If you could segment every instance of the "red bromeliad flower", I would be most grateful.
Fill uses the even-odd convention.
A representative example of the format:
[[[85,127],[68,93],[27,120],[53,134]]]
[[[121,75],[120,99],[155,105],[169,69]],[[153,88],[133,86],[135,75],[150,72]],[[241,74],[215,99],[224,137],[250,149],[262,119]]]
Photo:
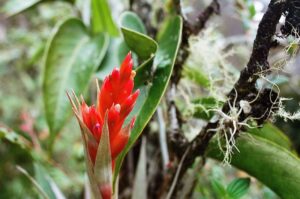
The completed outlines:
[[[139,94],[139,90],[136,90],[133,94],[135,71],[132,70],[133,64],[131,53],[128,53],[121,65],[120,69],[114,68],[110,75],[106,77],[98,94],[97,108],[95,105],[89,106],[82,99],[81,110],[82,118],[83,122],[92,134],[96,142],[87,142],[88,153],[94,165],[96,157],[99,142],[101,138],[105,115],[107,114],[107,120],[109,131],[111,154],[112,162],[123,149],[127,143],[129,138],[129,131],[128,127],[122,127],[126,118],[132,110]],[[135,118],[133,118],[130,123],[130,128],[132,128]]]
[[[85,147],[87,168],[89,178],[92,190],[94,194],[95,198],[111,199],[113,195],[112,190],[113,190],[112,175],[114,171],[114,161],[128,142],[130,131],[134,123],[135,117],[125,126],[123,126],[126,118],[132,110],[139,94],[139,90],[133,92],[134,84],[135,71],[132,70],[133,64],[131,53],[128,53],[121,65],[120,69],[116,68],[104,79],[101,89],[98,89],[98,97],[96,105],[88,106],[82,97],[82,101],[81,104],[73,91],[76,104],[67,92],[74,112],[78,120],[81,130],[83,141]]]

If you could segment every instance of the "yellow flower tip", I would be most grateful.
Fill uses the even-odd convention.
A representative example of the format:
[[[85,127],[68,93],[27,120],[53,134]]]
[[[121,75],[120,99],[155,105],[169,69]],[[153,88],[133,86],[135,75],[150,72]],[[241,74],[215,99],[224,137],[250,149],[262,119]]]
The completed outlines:
[[[131,72],[131,74],[130,78],[133,80],[136,75],[136,73],[133,69]]]

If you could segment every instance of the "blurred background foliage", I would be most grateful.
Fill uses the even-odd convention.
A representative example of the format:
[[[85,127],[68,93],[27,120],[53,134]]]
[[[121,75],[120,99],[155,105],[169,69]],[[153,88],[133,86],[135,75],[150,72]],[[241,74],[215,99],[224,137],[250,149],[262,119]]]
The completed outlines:
[[[49,129],[46,121],[42,95],[42,87],[44,70],[43,66],[46,44],[56,24],[71,16],[81,17],[86,24],[85,15],[88,9],[84,6],[84,0],[68,1],[30,1],[35,5],[23,12],[9,17],[25,1],[11,0],[0,1],[1,12],[0,17],[0,138],[5,138],[0,141],[0,198],[37,198],[41,195],[26,176],[15,165],[19,165],[35,178],[45,191],[50,186],[51,193],[57,198],[61,192],[68,198],[84,198],[84,185],[86,181],[84,159],[79,129],[73,118],[67,124],[59,134],[55,141],[53,153],[49,154],[47,147],[49,136]],[[198,36],[190,39],[190,48],[191,54],[185,65],[179,91],[176,95],[176,103],[185,119],[189,121],[183,127],[187,135],[191,140],[203,125],[202,119],[211,117],[203,112],[204,109],[223,103],[226,95],[238,77],[238,71],[245,66],[250,54],[252,42],[256,32],[258,24],[269,1],[231,0],[221,1],[221,17],[215,17],[207,25],[207,29]],[[196,168],[197,186],[193,193],[193,198],[256,198],[273,199],[278,198],[271,190],[252,177],[250,181],[247,174],[232,167],[221,166],[219,162],[208,160],[207,164],[201,171]],[[299,105],[300,96],[299,89],[299,79],[300,69],[295,67],[300,61],[298,55],[293,55],[293,62],[288,62],[283,72],[269,78],[280,87],[281,95],[294,100],[285,102],[287,110],[294,111]],[[123,56],[129,49],[115,38],[109,48],[108,52],[116,56],[115,61],[106,57],[94,76],[102,78],[108,71],[105,66],[118,65]],[[300,123],[296,121],[285,121],[281,119],[276,119],[276,125],[289,136],[296,150],[300,153]],[[194,18],[210,1],[185,0],[183,11],[189,21],[193,22]],[[117,25],[122,11],[128,9],[128,1],[109,1],[112,12],[112,17]],[[287,60],[286,54],[282,54],[282,49],[273,53],[270,60],[272,65],[279,65]],[[153,0],[153,9],[158,10],[162,5],[166,10],[169,2]],[[155,119],[150,122],[150,133],[157,134],[158,125]],[[96,89],[91,86],[90,99],[95,98],[91,93]],[[233,187],[237,187],[238,193],[232,191]],[[155,26],[157,21],[148,22]],[[214,98],[203,98],[208,95]],[[55,189],[56,185],[60,190]]]

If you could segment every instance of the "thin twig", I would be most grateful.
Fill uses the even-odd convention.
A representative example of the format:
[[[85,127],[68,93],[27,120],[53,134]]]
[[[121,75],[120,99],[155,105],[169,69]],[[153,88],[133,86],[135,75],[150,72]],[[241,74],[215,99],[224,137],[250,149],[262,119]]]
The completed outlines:
[[[185,159],[190,149],[191,148],[187,148],[185,152],[182,157],[177,169],[176,173],[169,191],[167,196],[166,199],[171,199],[173,193],[177,183],[179,176],[181,172],[182,167]]]

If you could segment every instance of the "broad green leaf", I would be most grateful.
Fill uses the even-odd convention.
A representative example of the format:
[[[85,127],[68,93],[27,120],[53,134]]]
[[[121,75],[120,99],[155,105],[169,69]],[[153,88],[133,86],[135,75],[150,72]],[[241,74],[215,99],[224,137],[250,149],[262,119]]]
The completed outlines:
[[[130,49],[126,43],[123,38],[117,37],[119,38],[111,38],[110,42],[107,54],[106,54],[104,59],[100,66],[98,71],[96,75],[101,80],[102,80],[112,71],[114,67],[119,67],[124,58],[130,50]],[[125,12],[121,15],[120,19],[121,18],[120,22],[121,26],[126,27],[134,32],[133,34],[138,33],[145,34],[145,28],[142,22],[135,13],[129,12]],[[154,52],[150,51],[148,55],[145,56],[146,57],[147,56],[147,58],[151,57],[151,54],[156,52]],[[157,45],[155,41],[153,41],[150,38],[150,42],[155,42],[155,45]],[[146,44],[148,43],[148,39],[145,43]],[[133,58],[135,58],[134,55]],[[138,62],[133,62],[136,63]]]
[[[136,171],[133,188],[132,193],[132,199],[147,199],[147,164],[146,145],[146,141],[144,138],[142,141],[139,158],[138,165]]]
[[[116,164],[116,168],[114,176],[114,182],[120,169],[122,161],[126,154],[130,149],[136,141],[151,118],[155,111],[160,101],[166,90],[169,81],[171,76],[176,57],[180,44],[181,40],[182,24],[182,20],[179,16],[168,19],[168,20],[164,29],[161,29],[162,33],[158,40],[158,50],[156,55],[154,59],[154,68],[153,70],[151,62],[148,62],[139,67],[136,71],[135,85],[136,89],[140,89],[140,93],[133,111],[132,111],[131,115],[136,115],[136,119],[135,124],[131,132],[131,135],[128,143],[122,154],[119,157]],[[154,71],[152,76],[152,70]]]
[[[236,151],[232,157],[231,164],[236,167],[246,172],[259,180],[270,188],[282,198],[289,199],[297,199],[300,195],[300,159],[286,149],[278,145],[277,144],[255,135],[241,134],[236,141],[236,145],[240,152]],[[213,139],[210,143],[207,152],[208,156],[219,160],[223,160],[222,152],[219,149],[217,139]]]
[[[134,52],[142,59],[144,60],[149,58],[151,55],[155,53],[157,49],[157,45],[155,41],[149,37],[140,33],[134,31],[126,28],[122,26],[121,30],[124,37],[124,39],[129,48]]]
[[[292,144],[288,137],[279,129],[274,125],[270,123],[265,123],[262,128],[260,128],[248,129],[247,131],[252,134],[266,139],[275,143],[286,149],[291,151],[293,146],[292,145]]]
[[[118,28],[117,27],[114,22],[112,17],[110,8],[109,4],[107,0],[91,0],[92,2],[92,19],[91,17],[92,24],[92,28],[94,33],[107,32],[109,35],[114,36],[118,36],[119,34]]]
[[[43,0],[7,0],[3,7],[2,9],[1,7],[1,11],[3,11],[6,15],[11,16],[18,14],[30,8],[38,3],[42,1]]]
[[[30,147],[30,143],[27,139],[13,131],[5,127],[0,125],[0,140],[3,139],[4,139],[10,142],[19,146],[24,149],[29,149]]]
[[[138,57],[144,60],[151,58],[154,53],[156,52],[157,48],[157,43],[151,38],[146,35],[145,36],[146,31],[144,26],[142,22],[139,17],[135,14],[131,12],[125,12],[121,17],[121,29],[124,39],[124,40],[129,48],[138,55]]]
[[[238,199],[245,195],[248,190],[250,186],[250,178],[239,178],[234,180],[233,180],[227,187],[226,191],[230,198],[234,199]]]
[[[94,72],[96,70],[104,56],[108,45],[108,36],[101,34],[91,37],[83,24],[79,19],[70,18],[59,25],[49,41],[46,52],[45,58],[43,90],[46,118],[51,132],[50,143],[61,129],[71,114],[71,108],[65,93],[68,90],[74,89],[74,90],[77,95],[83,93],[87,88]]]
[[[146,29],[142,21],[138,16],[138,15],[133,12],[131,12],[127,11],[123,13],[120,18],[121,18],[120,23],[122,27],[125,27],[134,31],[138,32],[142,34],[146,34]]]

